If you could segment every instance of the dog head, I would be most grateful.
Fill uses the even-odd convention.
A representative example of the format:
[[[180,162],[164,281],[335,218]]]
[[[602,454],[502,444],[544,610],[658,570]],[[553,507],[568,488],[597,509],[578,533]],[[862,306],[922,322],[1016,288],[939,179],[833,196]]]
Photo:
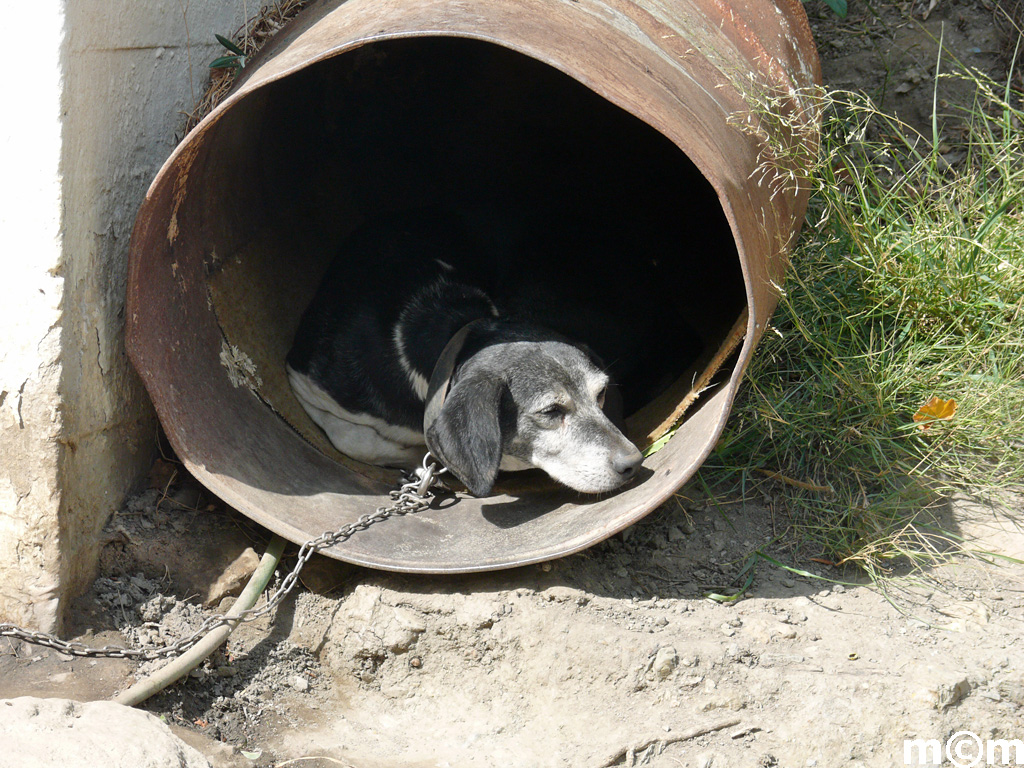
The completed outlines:
[[[519,468],[538,467],[554,479],[584,494],[612,491],[634,477],[643,457],[613,423],[606,412],[610,379],[581,348],[562,341],[511,340],[485,345],[460,364],[436,421],[428,429],[428,442],[441,460],[477,497],[489,494],[503,461]]]

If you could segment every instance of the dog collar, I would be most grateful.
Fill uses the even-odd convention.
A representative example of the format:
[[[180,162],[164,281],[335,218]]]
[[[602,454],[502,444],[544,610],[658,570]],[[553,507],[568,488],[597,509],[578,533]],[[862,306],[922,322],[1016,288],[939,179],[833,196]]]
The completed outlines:
[[[449,340],[434,366],[429,383],[425,403],[423,431],[428,450],[443,463],[446,463],[443,456],[439,454],[428,436],[429,429],[437,419],[446,399],[457,359],[471,330],[489,320],[491,318],[478,318],[461,327]]]

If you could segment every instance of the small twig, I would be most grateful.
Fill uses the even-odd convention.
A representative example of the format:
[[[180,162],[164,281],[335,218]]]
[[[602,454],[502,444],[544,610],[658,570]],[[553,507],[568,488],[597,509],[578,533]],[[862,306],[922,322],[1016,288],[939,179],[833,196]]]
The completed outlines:
[[[743,728],[736,732],[731,735],[731,739],[736,740],[744,737],[753,733],[761,731],[761,728],[757,726],[748,726],[750,727]]]
[[[834,489],[830,486],[822,486],[794,479],[777,472],[758,468],[758,472],[772,479],[778,480],[788,485],[815,492],[832,493]]]
[[[155,506],[158,506],[169,498],[169,490],[176,479],[178,474],[177,469],[172,471],[172,472],[161,493],[160,497],[157,501]]]
[[[692,740],[704,735],[735,726],[740,723],[740,719],[732,719],[727,721],[695,728],[664,738],[653,739],[641,745],[624,747],[615,752],[610,758],[600,764],[597,768],[611,768],[621,762],[630,753],[641,752],[658,744],[660,749],[671,744]]]

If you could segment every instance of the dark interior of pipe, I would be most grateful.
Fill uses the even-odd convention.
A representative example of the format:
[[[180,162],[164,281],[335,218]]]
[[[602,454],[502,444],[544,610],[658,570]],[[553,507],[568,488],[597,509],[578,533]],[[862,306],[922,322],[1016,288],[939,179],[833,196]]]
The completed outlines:
[[[213,126],[211,157],[221,176],[209,182],[211,215],[221,233],[208,258],[212,299],[227,340],[255,362],[264,399],[309,437],[302,415],[289,403],[280,369],[301,313],[345,237],[365,219],[383,212],[434,207],[458,213],[473,231],[481,259],[494,269],[508,293],[538,292],[555,312],[556,331],[589,344],[620,377],[627,413],[643,407],[682,376],[725,335],[745,309],[745,292],[735,243],[714,190],[682,151],[655,129],[548,65],[493,44],[458,38],[427,37],[374,43],[333,57],[281,79],[234,106]]]

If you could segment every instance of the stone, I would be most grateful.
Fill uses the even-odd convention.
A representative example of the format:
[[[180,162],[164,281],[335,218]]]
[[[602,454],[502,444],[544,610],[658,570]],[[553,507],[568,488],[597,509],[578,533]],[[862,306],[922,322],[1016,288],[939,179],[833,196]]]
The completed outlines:
[[[936,708],[941,712],[960,703],[971,691],[970,681],[965,678],[951,678],[939,683],[936,688]]]
[[[203,605],[210,606],[218,604],[227,596],[238,596],[255,571],[259,564],[260,558],[252,547],[247,547],[232,561],[208,587]]]
[[[647,677],[651,680],[661,681],[667,679],[675,670],[679,662],[679,657],[674,647],[670,646],[661,646],[656,652],[651,662]]]
[[[1024,707],[1024,678],[1020,679],[1009,679],[1000,681],[997,686],[998,692],[1002,698],[1013,703],[1018,707]]]
[[[365,682],[373,681],[374,672],[367,672],[367,661],[374,668],[390,656],[406,653],[414,647],[427,626],[422,616],[410,608],[392,606],[382,601],[382,590],[378,587],[363,584],[356,587],[335,616],[325,638],[322,660],[326,667],[337,675],[353,673]]]
[[[313,555],[301,571],[299,575],[299,580],[306,589],[319,595],[327,595],[335,592],[344,587],[352,578],[357,566],[321,555]]]
[[[5,755],[17,756],[18,764],[35,768],[164,768],[172,765],[178,768],[212,768],[203,755],[173,734],[168,726],[152,714],[107,701],[85,703],[64,699],[21,698],[0,700],[0,739]]]
[[[487,595],[470,594],[465,596],[457,605],[455,611],[455,620],[458,625],[473,630],[479,630],[491,627],[495,619],[495,606],[491,598]],[[565,596],[568,600],[568,591]]]

